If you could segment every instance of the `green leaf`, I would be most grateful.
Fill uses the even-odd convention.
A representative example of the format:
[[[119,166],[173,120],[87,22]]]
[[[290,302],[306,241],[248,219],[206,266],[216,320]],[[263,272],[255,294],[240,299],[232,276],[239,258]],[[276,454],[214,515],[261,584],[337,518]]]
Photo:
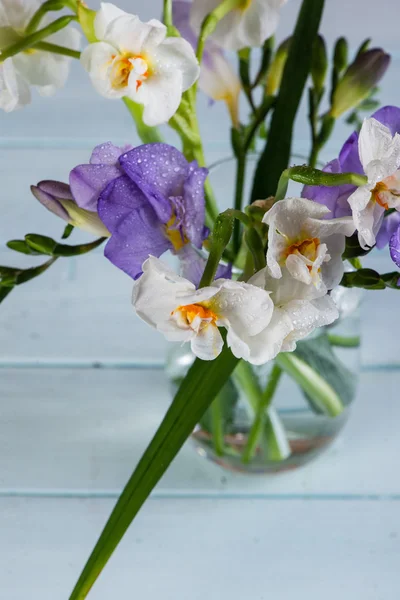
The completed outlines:
[[[371,290],[381,290],[386,288],[386,287],[399,290],[400,272],[393,272],[385,274],[380,274],[374,270],[370,269],[360,269],[355,272],[345,273],[340,284],[345,287],[354,287]]]
[[[69,600],[84,600],[138,512],[185,442],[204,413],[229,377],[239,362],[226,347],[218,358],[211,362],[205,362],[197,359],[189,371],[160,426],[141,459],[118,501],[85,567],[71,595]]]
[[[218,400],[220,408],[220,414],[222,422],[222,427],[224,434],[231,432],[231,427],[234,421],[234,416],[235,410],[239,397],[238,391],[232,380],[230,378],[222,388],[218,396]],[[213,430],[212,406],[210,406],[206,411],[200,420],[199,423],[203,430],[211,434]]]
[[[297,113],[303,92],[311,67],[313,47],[318,31],[324,5],[324,0],[303,0],[302,6],[291,42],[279,92],[271,122],[267,143],[258,165],[254,181],[252,196],[252,201],[274,195],[282,172],[287,168],[290,159],[294,121]]]
[[[332,349],[328,336],[325,334],[312,339],[301,341],[297,343],[297,348],[294,354],[310,366],[335,390],[344,406],[348,406],[355,397],[356,389],[356,375],[345,366],[339,359]],[[309,394],[304,393],[311,406],[318,413],[324,413],[323,407],[312,398]]]
[[[359,243],[358,236],[357,232],[351,236],[346,238],[346,245],[345,250],[342,256],[343,260],[355,258],[367,255],[373,248],[366,250],[362,249]]]
[[[13,289],[13,287],[6,287],[0,286],[0,303],[4,300]]]
[[[68,224],[65,228],[62,237],[62,239],[68,239],[72,233],[74,229],[74,226],[70,224]]]

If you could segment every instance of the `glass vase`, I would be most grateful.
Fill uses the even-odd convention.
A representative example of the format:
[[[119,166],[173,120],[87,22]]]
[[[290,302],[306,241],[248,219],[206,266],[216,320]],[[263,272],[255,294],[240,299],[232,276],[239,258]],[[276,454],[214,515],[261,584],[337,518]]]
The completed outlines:
[[[360,325],[359,310],[361,295],[359,290],[339,288],[333,293],[341,317],[331,326],[318,329],[310,337],[298,343],[296,352],[280,354],[276,361],[256,368],[242,361],[192,433],[192,441],[198,453],[227,469],[247,473],[274,473],[298,467],[312,460],[327,448],[336,438],[349,417],[352,403],[356,395],[360,365]],[[166,370],[173,395],[194,360],[189,345],[173,347],[168,356]]]

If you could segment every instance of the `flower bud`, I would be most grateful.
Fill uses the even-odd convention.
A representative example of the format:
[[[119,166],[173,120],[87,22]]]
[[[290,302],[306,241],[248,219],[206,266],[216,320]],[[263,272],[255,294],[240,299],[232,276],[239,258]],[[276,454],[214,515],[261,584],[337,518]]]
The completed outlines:
[[[100,219],[97,212],[92,212],[78,207],[72,195],[70,186],[64,183],[55,181],[42,181],[36,186],[31,186],[31,190],[36,199],[51,212],[64,220],[70,224],[83,230],[100,236],[109,237],[110,233]]]
[[[319,35],[314,42],[312,58],[311,74],[315,90],[320,93],[323,89],[328,67],[328,62],[325,42],[323,37]]]
[[[345,112],[357,106],[369,95],[371,91],[379,82],[387,70],[390,60],[390,56],[381,49],[371,49],[358,56],[355,60],[348,68],[335,90],[330,113],[332,117],[337,118]]]
[[[347,41],[343,36],[337,40],[334,50],[334,59],[333,59],[335,71],[339,74],[346,68],[348,61],[348,45]]]
[[[280,87],[284,69],[288,55],[291,41],[291,37],[289,37],[281,43],[281,44],[278,48],[270,67],[267,78],[266,91],[266,95],[273,95]]]

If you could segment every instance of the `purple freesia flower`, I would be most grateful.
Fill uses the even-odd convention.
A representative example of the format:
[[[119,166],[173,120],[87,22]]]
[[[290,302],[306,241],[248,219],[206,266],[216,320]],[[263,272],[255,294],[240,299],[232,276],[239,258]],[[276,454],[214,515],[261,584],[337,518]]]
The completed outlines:
[[[123,174],[119,162],[119,157],[133,147],[131,146],[126,146],[122,148],[115,146],[110,141],[96,147],[92,153],[89,164],[80,165],[73,169],[70,174],[70,188],[77,203],[80,207],[90,211],[97,212],[97,204],[101,191],[112,181]]]
[[[335,217],[350,216],[352,213],[348,200],[349,196],[358,188],[350,185],[343,185],[334,187],[318,186],[304,186],[302,193],[302,197],[313,200],[328,207],[332,212],[327,216],[330,218]],[[326,165],[323,170],[328,172],[335,173],[354,172],[352,173],[365,174],[360,161],[358,143],[359,136],[357,132],[353,132],[342,147],[339,157]],[[400,108],[393,106],[385,106],[375,112],[372,117],[387,127],[393,136],[397,133],[400,133]],[[391,215],[383,220],[383,224],[377,236],[377,246],[381,248],[385,247],[388,243],[396,227],[396,220],[400,217]]]
[[[208,231],[204,227],[205,209],[204,183],[209,171],[198,166],[197,162],[189,163],[180,151],[166,144],[156,143],[141,146],[119,156],[118,175],[101,191],[98,203],[98,212],[101,219],[111,233],[111,238],[105,249],[105,255],[114,264],[135,279],[141,275],[143,262],[151,255],[158,257],[168,250],[178,254],[189,242],[200,249]]]
[[[389,246],[390,254],[393,261],[400,269],[400,225],[392,236],[391,235]]]

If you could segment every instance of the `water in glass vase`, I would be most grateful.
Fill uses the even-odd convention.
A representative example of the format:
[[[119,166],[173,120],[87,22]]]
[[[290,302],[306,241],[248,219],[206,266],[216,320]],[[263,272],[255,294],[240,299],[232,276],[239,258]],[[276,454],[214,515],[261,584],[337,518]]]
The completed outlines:
[[[274,473],[298,467],[310,461],[331,444],[347,421],[357,389],[360,353],[359,291],[340,288],[334,292],[341,317],[333,325],[317,330],[313,335],[298,343],[298,349],[292,354],[281,354],[275,362],[257,368],[241,361],[232,376],[201,420],[192,435],[192,441],[198,453],[227,469],[247,473]],[[167,361],[167,375],[171,383],[171,392],[175,392],[194,359],[187,345],[172,348]]]

